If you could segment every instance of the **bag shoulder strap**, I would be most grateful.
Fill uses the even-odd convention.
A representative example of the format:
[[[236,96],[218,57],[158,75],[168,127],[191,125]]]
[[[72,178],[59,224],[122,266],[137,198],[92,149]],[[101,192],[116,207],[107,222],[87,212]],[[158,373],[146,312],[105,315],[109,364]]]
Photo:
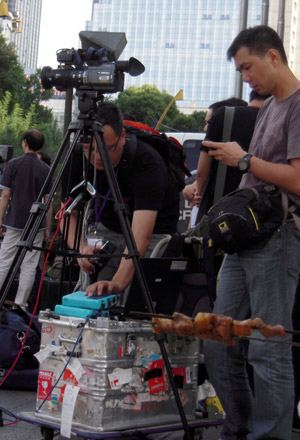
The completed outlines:
[[[214,195],[213,204],[215,204],[223,195],[225,183],[227,169],[227,165],[226,165],[219,160],[218,164],[216,180]],[[222,142],[226,142],[230,141],[235,108],[231,107],[225,106],[224,120],[223,127]]]
[[[126,132],[126,146],[124,149],[122,158],[120,164],[120,169],[121,175],[125,177],[127,179],[129,178],[131,174],[132,164],[134,160],[137,148],[138,140],[136,136],[134,134]]]

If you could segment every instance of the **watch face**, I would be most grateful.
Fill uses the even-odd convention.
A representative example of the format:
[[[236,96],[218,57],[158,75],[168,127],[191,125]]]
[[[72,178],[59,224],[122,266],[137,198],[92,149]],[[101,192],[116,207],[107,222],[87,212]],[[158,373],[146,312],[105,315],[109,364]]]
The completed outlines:
[[[238,167],[240,171],[245,172],[249,169],[250,165],[251,154],[247,154],[238,161]]]
[[[249,167],[249,161],[246,159],[241,159],[239,162],[239,169],[242,171],[244,171],[248,169]]]

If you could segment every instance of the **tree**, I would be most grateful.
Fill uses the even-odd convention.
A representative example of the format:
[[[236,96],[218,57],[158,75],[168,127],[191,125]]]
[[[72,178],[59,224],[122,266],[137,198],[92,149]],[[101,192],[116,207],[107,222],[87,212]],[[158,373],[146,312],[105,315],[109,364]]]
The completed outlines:
[[[172,99],[172,96],[165,91],[160,92],[156,86],[150,85],[144,85],[140,87],[131,86],[123,92],[120,92],[115,102],[120,108],[124,115],[125,119],[133,118],[137,121],[144,123],[152,127],[154,127],[167,106]],[[172,129],[179,131],[201,132],[204,126],[205,112],[195,112],[191,115],[185,115],[179,111],[179,110],[175,102],[171,107],[163,120],[160,129],[164,131],[172,131]]]
[[[138,121],[146,124],[152,127],[154,127],[166,107],[173,97],[166,92],[160,92],[156,86],[148,85],[144,85],[137,88],[135,86],[131,86],[123,92],[121,92],[115,102],[121,109],[126,119],[126,115],[129,115]],[[179,115],[179,111],[176,105],[172,105],[163,122],[168,125]]]
[[[18,97],[22,96],[23,92],[24,74],[22,67],[18,64],[17,56],[12,43],[7,43],[3,35],[0,32],[0,100],[3,99],[6,92],[10,92],[14,102],[18,102]]]
[[[40,71],[26,77],[22,68],[18,62],[17,56],[14,47],[11,43],[7,43],[2,34],[0,34],[0,143],[13,145],[15,147],[14,152],[15,157],[22,153],[21,146],[21,142],[24,131],[30,128],[37,128],[43,132],[46,138],[46,143],[45,148],[53,158],[62,139],[62,133],[53,119],[52,111],[40,104],[41,101],[49,99],[52,95],[52,90],[43,90],[40,81],[39,75]]]
[[[189,132],[202,132],[205,125],[205,118],[206,112],[201,111],[201,112],[196,111],[189,115],[181,114],[175,119],[174,126],[178,131]]]
[[[23,109],[30,108],[31,105],[34,105],[36,117],[36,122],[38,123],[51,122],[52,118],[52,111],[39,103],[42,101],[46,101],[52,97],[53,91],[43,89],[41,85],[40,78],[41,69],[38,69],[36,73],[24,77],[23,91],[22,96],[19,97],[19,103]]]

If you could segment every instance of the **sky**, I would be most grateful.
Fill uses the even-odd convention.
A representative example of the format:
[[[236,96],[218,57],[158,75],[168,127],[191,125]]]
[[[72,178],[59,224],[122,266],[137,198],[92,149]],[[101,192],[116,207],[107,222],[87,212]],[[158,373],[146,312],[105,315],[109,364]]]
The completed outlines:
[[[74,47],[76,49],[80,48],[79,32],[85,29],[85,21],[91,19],[92,4],[92,0],[42,0],[42,6],[39,51],[38,54],[38,67],[49,66],[53,68],[57,68],[56,50],[64,48],[70,48]]]

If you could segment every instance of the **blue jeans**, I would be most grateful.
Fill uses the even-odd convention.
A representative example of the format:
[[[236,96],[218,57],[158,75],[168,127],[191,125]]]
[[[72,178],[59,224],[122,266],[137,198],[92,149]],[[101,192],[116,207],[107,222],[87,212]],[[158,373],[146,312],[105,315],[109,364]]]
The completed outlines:
[[[294,397],[293,372],[290,345],[250,340],[248,351],[248,361],[253,368],[254,396],[250,387],[246,369],[244,340],[237,340],[235,346],[227,347],[215,341],[205,341],[204,348],[205,362],[209,376],[226,413],[226,417],[221,436],[224,440],[229,439],[283,439],[290,440],[291,436]],[[300,267],[300,233],[292,221],[279,229],[262,249],[253,249],[226,256],[220,272],[220,282],[213,313],[222,314],[241,320],[251,317],[259,317],[267,324],[275,325],[280,324],[288,329],[292,328],[291,315]],[[253,337],[263,338],[259,331],[253,330]],[[290,337],[283,340],[290,341]],[[276,340],[282,339],[276,336]]]

